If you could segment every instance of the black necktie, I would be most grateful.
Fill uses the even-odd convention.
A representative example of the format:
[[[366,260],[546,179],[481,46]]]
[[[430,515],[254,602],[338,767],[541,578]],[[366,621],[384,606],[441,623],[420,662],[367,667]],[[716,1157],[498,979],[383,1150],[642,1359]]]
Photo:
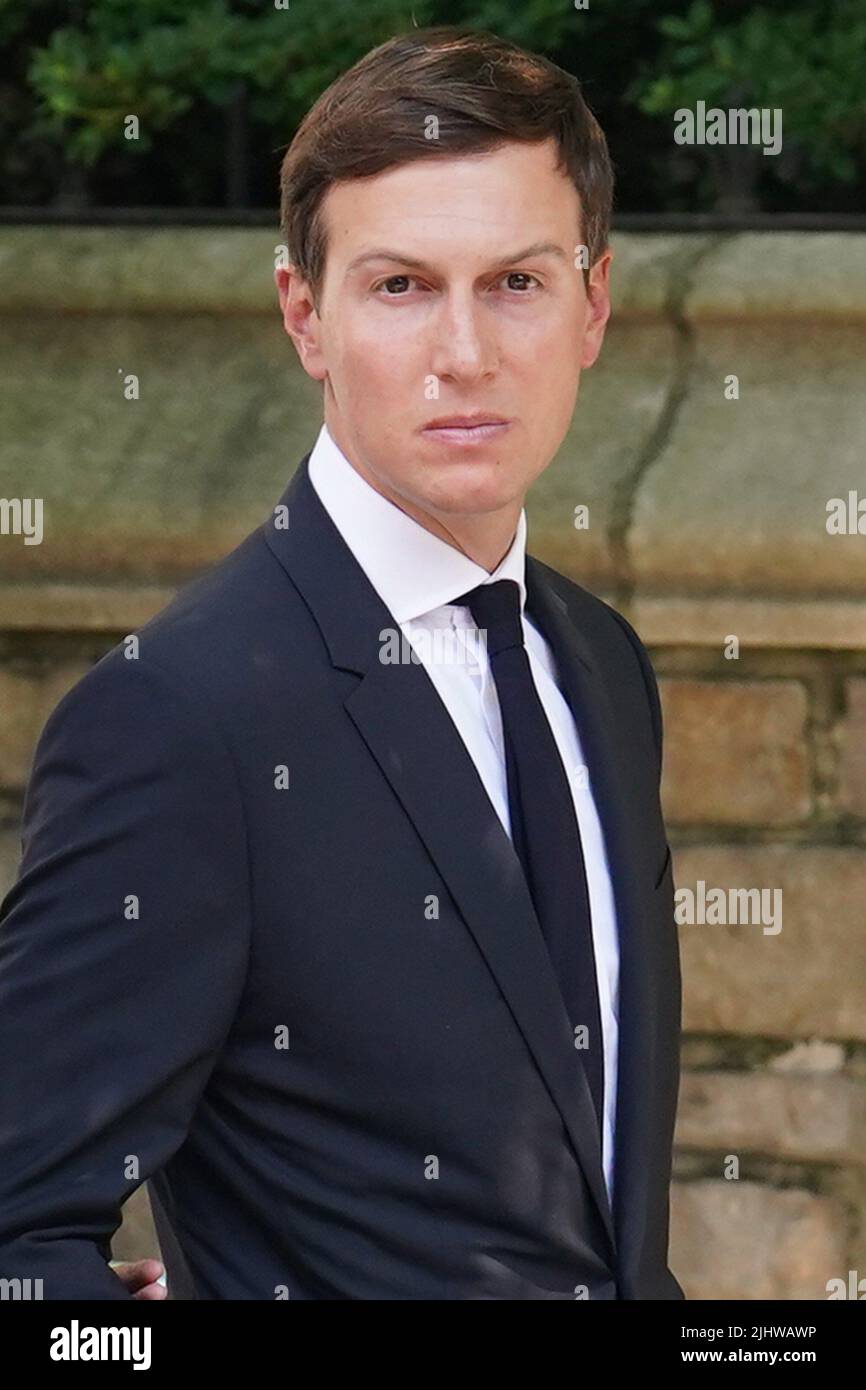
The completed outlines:
[[[478,629],[486,630],[486,645],[502,718],[512,836],[543,932],[573,1030],[585,1024],[578,1039],[586,1045],[581,1052],[600,1124],[603,1100],[603,1046],[589,902],[581,840],[567,775],[534,681],[523,637],[519,584],[510,580],[500,580],[479,586],[453,601],[469,607]]]

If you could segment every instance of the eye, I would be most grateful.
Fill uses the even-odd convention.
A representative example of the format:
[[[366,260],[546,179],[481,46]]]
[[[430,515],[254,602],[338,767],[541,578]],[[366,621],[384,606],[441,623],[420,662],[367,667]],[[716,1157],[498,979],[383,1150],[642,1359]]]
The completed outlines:
[[[374,293],[384,286],[402,283],[407,286],[411,284],[414,278],[406,275],[393,275],[377,283],[372,288]],[[402,294],[392,294],[388,293],[384,297],[402,297]]]
[[[516,279],[527,281],[529,280],[534,281],[536,286],[540,286],[540,281],[534,276],[527,272],[507,272],[503,278],[507,280]],[[526,292],[521,290],[520,293]]]
[[[414,277],[403,274],[395,274],[375,283],[371,288],[373,293],[377,294],[386,287],[400,286],[396,293],[387,290],[384,296],[390,298],[405,297],[405,292],[409,290],[413,284],[420,284]],[[501,280],[510,281],[515,279],[524,282],[532,282],[532,285],[519,286],[515,289],[513,285],[509,286],[516,294],[525,296],[535,288],[541,288],[541,282],[533,275],[527,272],[511,271],[502,276]]]

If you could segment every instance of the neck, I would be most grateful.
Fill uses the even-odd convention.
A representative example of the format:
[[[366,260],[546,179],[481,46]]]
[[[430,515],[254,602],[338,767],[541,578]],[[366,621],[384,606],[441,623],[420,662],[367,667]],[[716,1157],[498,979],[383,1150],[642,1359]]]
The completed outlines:
[[[377,484],[376,480],[366,478],[374,487],[420,525],[491,573],[497,568],[513,544],[520,510],[520,503],[505,516],[501,512],[491,515],[436,514],[415,504],[410,500]]]

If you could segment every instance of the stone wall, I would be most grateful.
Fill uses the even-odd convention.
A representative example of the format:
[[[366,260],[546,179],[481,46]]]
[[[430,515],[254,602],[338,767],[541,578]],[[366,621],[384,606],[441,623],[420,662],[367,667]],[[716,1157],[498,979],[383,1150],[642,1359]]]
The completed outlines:
[[[826,1282],[866,1268],[866,535],[827,533],[827,501],[866,491],[866,238],[853,234],[618,235],[614,242],[615,311],[602,359],[584,378],[570,435],[529,500],[529,549],[625,611],[649,646],[660,681],[665,715],[664,800],[678,891],[692,888],[781,891],[781,918],[681,923],[685,1032],[672,1213],[672,1264],[690,1298],[827,1298]],[[223,554],[265,516],[319,426],[319,389],[300,372],[279,322],[271,279],[275,237],[263,231],[20,228],[0,230],[0,330],[11,366],[11,388],[0,408],[0,496],[44,498],[44,539],[39,546],[0,534],[0,892],[14,877],[21,797],[37,732],[62,693],[104,650],[165,603],[176,587]],[[118,1258],[154,1250],[143,1188],[128,1204],[114,1250]],[[123,393],[130,374],[138,378],[138,400]],[[573,524],[580,505],[588,507],[588,527]]]

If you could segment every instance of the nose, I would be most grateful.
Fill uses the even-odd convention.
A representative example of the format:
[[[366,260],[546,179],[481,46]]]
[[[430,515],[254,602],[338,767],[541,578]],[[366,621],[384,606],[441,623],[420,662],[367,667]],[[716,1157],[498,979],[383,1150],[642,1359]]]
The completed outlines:
[[[431,368],[437,379],[471,383],[495,372],[499,361],[499,350],[495,335],[495,327],[471,290],[464,292],[457,290],[444,295],[431,324],[433,339]]]

